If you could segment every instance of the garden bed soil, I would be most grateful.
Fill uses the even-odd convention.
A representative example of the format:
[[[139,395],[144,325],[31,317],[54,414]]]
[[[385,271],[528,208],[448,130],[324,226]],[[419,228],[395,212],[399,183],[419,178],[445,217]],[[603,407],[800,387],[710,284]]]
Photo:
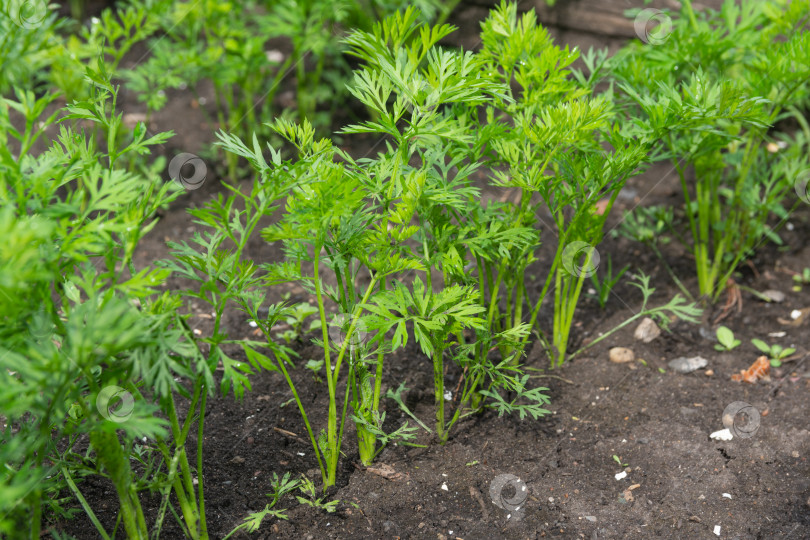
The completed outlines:
[[[539,344],[530,349],[525,365],[542,370],[534,383],[549,387],[552,415],[536,420],[487,413],[461,421],[444,447],[423,434],[418,441],[428,448],[392,446],[380,453],[375,466],[388,465],[401,476],[391,481],[360,466],[352,423],[347,424],[345,452],[336,486],[328,496],[342,501],[334,515],[301,505],[288,496],[279,507],[288,509],[288,521],[268,520],[253,537],[312,538],[626,538],[630,537],[709,538],[719,525],[722,538],[810,538],[810,433],[806,413],[810,395],[810,361],[806,361],[808,325],[784,326],[792,311],[810,306],[810,289],[793,293],[790,271],[810,267],[810,250],[803,241],[810,232],[810,213],[805,207],[791,217],[792,231],[782,231],[788,250],[765,247],[742,273],[739,283],[757,290],[777,289],[787,293],[784,303],[766,303],[743,291],[743,307],[723,320],[744,344],[730,353],[715,352],[711,321],[722,312],[722,304],[708,311],[701,326],[678,322],[648,345],[634,339],[631,325],[559,368],[551,371]],[[205,421],[204,476],[208,521],[212,538],[222,538],[251,512],[264,509],[273,474],[305,474],[318,482],[317,463],[289,389],[280,374],[264,372],[251,377],[253,388],[240,403],[231,396],[211,400]],[[407,383],[409,406],[424,420],[432,416],[431,366],[414,346],[387,359],[385,377],[387,384]],[[585,298],[578,311],[573,345],[609,330],[636,312],[641,295],[625,281],[615,289],[606,311],[592,298]],[[598,247],[603,261],[610,255],[616,269],[628,263],[651,274],[657,290],[651,304],[662,304],[678,292],[657,260],[636,244],[609,237]],[[186,239],[197,229],[183,210],[204,195],[197,191],[176,204],[142,243],[138,258],[140,267],[167,255],[165,239]],[[731,382],[731,375],[749,366],[759,354],[750,342],[751,337],[798,347],[797,358],[772,371],[772,381],[753,384]],[[666,167],[658,166],[630,181],[618,203],[625,208],[640,202],[676,204],[680,196]],[[725,407],[738,400],[753,404],[761,413],[761,426],[752,438],[715,441],[708,435],[723,428],[721,417]],[[500,475],[517,475],[528,489],[524,507],[513,516],[491,502],[490,489]],[[309,370],[298,369],[293,374],[314,427],[325,424],[326,383],[315,383]],[[109,509],[105,525],[114,518],[113,486],[95,479],[83,486],[91,505]],[[708,358],[708,368],[684,375],[671,371],[666,362],[679,356]],[[673,248],[666,254],[686,286],[694,289],[689,257]],[[253,330],[242,313],[229,313],[226,330],[234,337],[250,337]],[[97,534],[87,519],[80,517],[59,527],[79,538],[95,538]],[[627,365],[608,362],[608,349],[614,345],[632,348],[638,360]],[[275,260],[281,253],[258,241],[248,254],[258,260]],[[394,430],[407,418],[388,400],[386,429]],[[298,347],[299,365],[319,355],[306,336]],[[198,309],[190,322],[203,333],[210,330],[210,319]],[[623,467],[613,459],[614,454],[630,469],[625,479],[615,480]],[[173,523],[166,524],[165,538],[180,534]],[[157,508],[158,498],[145,499],[149,515]],[[293,300],[305,300],[301,290],[291,290]],[[510,500],[513,488],[506,486],[502,496]],[[615,223],[623,208],[617,208],[610,222]],[[786,332],[783,338],[768,337],[773,332]],[[447,388],[456,385],[450,372]]]
[[[759,291],[775,289],[787,294],[783,303],[765,303],[744,290],[742,311],[732,310],[724,321],[743,343],[729,354],[714,351],[714,320],[722,311],[724,300],[705,313],[702,326],[678,322],[648,345],[633,339],[633,324],[554,371],[538,344],[528,351],[526,366],[537,369],[534,384],[548,387],[551,414],[536,421],[486,412],[459,422],[445,446],[421,432],[418,442],[428,447],[389,446],[378,456],[374,467],[389,465],[396,473],[393,480],[360,466],[353,424],[348,421],[337,483],[327,496],[341,501],[334,514],[302,505],[289,495],[277,506],[287,509],[288,520],[268,519],[254,535],[239,533],[232,538],[463,538],[718,538],[760,539],[810,537],[810,433],[806,414],[810,400],[809,322],[794,326],[779,323],[796,310],[810,307],[810,286],[793,293],[790,273],[810,266],[810,208],[803,206],[790,217],[791,230],[781,230],[786,249],[765,246],[750,265],[744,265],[736,282]],[[239,403],[230,396],[210,399],[205,420],[204,466],[205,504],[211,538],[223,538],[250,513],[264,509],[273,474],[307,475],[318,484],[320,477],[311,445],[287,384],[278,373],[262,372],[250,377],[253,388]],[[205,186],[179,199],[138,247],[137,266],[142,267],[169,255],[166,240],[187,240],[199,229],[185,211],[223,190],[212,173]],[[584,298],[577,312],[572,348],[616,326],[639,310],[641,294],[624,280],[616,288],[604,311],[593,298]],[[385,360],[385,384],[407,383],[407,404],[422,419],[432,418],[432,371],[428,360],[412,345]],[[631,272],[646,271],[657,289],[650,304],[661,305],[678,292],[659,261],[641,246],[608,234],[598,249],[604,265],[609,255],[615,269],[631,263]],[[680,204],[682,200],[672,169],[661,163],[628,183],[609,221],[609,230],[617,224],[623,210],[639,204]],[[158,127],[179,132],[163,152],[197,151],[208,138],[202,115],[193,108],[190,94],[178,93],[154,120]],[[750,366],[760,353],[749,342],[753,337],[798,348],[794,359],[773,370],[771,380],[753,385],[731,381],[731,375]],[[748,402],[762,414],[754,437],[719,442],[708,435],[722,429],[723,409],[736,401]],[[315,383],[309,370],[297,369],[292,374],[314,427],[325,425],[326,383]],[[112,531],[117,505],[111,483],[92,476],[79,486],[104,525]],[[666,258],[690,290],[696,289],[692,259],[681,249],[668,245]],[[58,522],[54,528],[83,540],[99,535],[82,513],[73,520]],[[666,363],[679,356],[707,358],[708,367],[686,375],[674,372]],[[253,337],[245,315],[234,311],[227,314],[224,331],[236,338]],[[526,500],[519,510],[505,510],[492,503],[504,475],[513,475],[522,481],[504,485],[499,497]],[[246,254],[258,261],[278,260],[282,252],[256,238]],[[627,364],[610,363],[607,352],[613,345],[633,348],[637,360]],[[396,429],[406,418],[391,400],[385,402],[387,431]],[[201,306],[192,305],[191,325],[205,334],[212,322]],[[319,354],[306,335],[296,348],[299,366]],[[537,266],[526,273],[542,276],[553,245],[543,245]],[[170,516],[164,525],[162,538],[181,538],[181,532]],[[352,153],[366,153],[377,141],[353,139]],[[142,493],[147,516],[154,516],[160,499]],[[290,301],[308,301],[301,288],[290,288]],[[446,386],[454,389],[459,374],[449,371]],[[540,324],[550,326],[550,309],[543,308]],[[488,189],[486,197],[503,197],[509,194]],[[173,278],[170,288],[189,285]],[[615,479],[627,467],[627,477]],[[275,290],[271,302],[282,296]]]

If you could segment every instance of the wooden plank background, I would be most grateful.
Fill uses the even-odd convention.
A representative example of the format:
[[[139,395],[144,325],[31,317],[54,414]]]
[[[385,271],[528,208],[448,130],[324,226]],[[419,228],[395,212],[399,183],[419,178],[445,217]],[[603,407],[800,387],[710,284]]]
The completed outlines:
[[[634,8],[648,8],[678,10],[681,4],[675,0],[655,0],[645,5],[644,0],[558,0],[553,7],[548,6],[545,0],[522,0],[519,4],[519,10],[524,11],[535,9],[539,20],[549,31],[558,45],[578,46],[582,49],[607,47],[613,52],[627,40],[636,37],[632,19],[623,15],[626,10]],[[499,4],[499,0],[480,0],[466,1],[462,0],[448,20],[459,28],[459,32],[450,37],[450,43],[469,49],[477,47],[481,21],[486,17],[489,10]],[[701,0],[693,2],[694,9],[699,10],[709,7],[717,10],[724,0]]]

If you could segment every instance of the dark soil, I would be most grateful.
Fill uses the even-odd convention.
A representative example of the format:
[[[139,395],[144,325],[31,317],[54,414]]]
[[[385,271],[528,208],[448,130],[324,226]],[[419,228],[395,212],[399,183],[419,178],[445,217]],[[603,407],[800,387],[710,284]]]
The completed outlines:
[[[744,343],[730,354],[714,351],[714,319],[721,314],[724,301],[707,310],[702,326],[678,322],[648,345],[633,339],[633,324],[558,369],[550,370],[539,345],[530,350],[525,365],[542,370],[534,383],[548,387],[552,414],[538,421],[486,413],[461,422],[443,447],[422,435],[423,448],[390,446],[376,460],[403,475],[391,481],[360,467],[353,424],[348,423],[337,486],[327,494],[341,501],[335,514],[311,508],[288,496],[278,506],[287,509],[288,521],[268,519],[251,538],[539,538],[714,538],[718,526],[720,538],[810,538],[810,434],[806,414],[810,393],[808,324],[784,325],[777,318],[790,319],[790,311],[810,306],[810,286],[793,293],[791,273],[810,266],[810,210],[805,206],[791,216],[789,229],[781,231],[786,247],[764,246],[752,262],[742,267],[736,283],[760,291],[775,289],[786,293],[785,302],[766,304],[744,290],[742,312],[732,311],[723,321]],[[253,388],[240,403],[231,396],[210,400],[205,424],[204,477],[208,522],[212,538],[222,538],[252,512],[265,508],[273,474],[307,475],[318,483],[317,463],[297,409],[288,402],[292,396],[281,375],[265,371],[250,378]],[[145,266],[168,255],[166,240],[188,239],[197,228],[184,209],[201,204],[221,189],[213,174],[204,187],[185,196],[165,215],[140,246],[137,266]],[[623,279],[603,311],[593,297],[582,300],[577,315],[573,347],[611,329],[637,312],[641,295]],[[390,385],[407,382],[409,406],[424,420],[432,417],[431,364],[413,347],[386,360],[385,382]],[[172,129],[180,133],[163,152],[198,151],[213,133],[193,106],[191,93],[173,95],[169,106],[153,120],[161,130]],[[609,254],[615,270],[628,264],[653,276],[654,306],[667,301],[678,291],[657,259],[642,246],[608,235],[599,248],[604,268]],[[614,227],[624,209],[640,204],[681,204],[682,197],[669,166],[661,164],[629,182],[610,221]],[[760,354],[749,341],[754,338],[798,348],[795,357],[773,372],[771,381],[752,384],[732,382],[730,376],[749,366]],[[761,413],[761,426],[752,438],[715,441],[708,435],[722,429],[723,410],[735,400],[750,403]],[[326,385],[314,382],[310,371],[298,368],[293,375],[314,426],[325,425]],[[96,477],[80,486],[107,529],[112,530],[117,506],[112,485]],[[500,475],[516,475],[527,487],[524,505],[511,513],[493,504],[489,489],[505,481]],[[673,245],[665,252],[669,262],[690,290],[696,289],[692,259]],[[683,376],[666,366],[675,357],[700,355],[709,360],[707,368]],[[99,537],[89,520],[83,514],[54,528],[82,539]],[[253,332],[242,313],[232,312],[224,330],[234,338],[247,337]],[[256,239],[248,255],[259,261],[277,260],[281,251]],[[608,350],[615,345],[633,348],[637,360],[626,365],[608,362]],[[193,303],[191,323],[203,333],[210,331],[210,318]],[[301,365],[318,354],[307,336],[296,347]],[[388,400],[388,429],[395,429],[407,418]],[[163,538],[180,538],[181,532],[168,516]],[[159,499],[142,495],[147,515],[154,515]],[[364,139],[351,148],[362,155],[376,141]],[[523,498],[509,483],[499,496]],[[292,300],[306,300],[302,290],[291,288]],[[550,327],[550,313],[545,311],[540,324]],[[544,250],[535,275],[543,275]],[[627,477],[614,478],[627,465]],[[505,195],[489,190],[487,197]],[[175,279],[171,288],[185,285]]]

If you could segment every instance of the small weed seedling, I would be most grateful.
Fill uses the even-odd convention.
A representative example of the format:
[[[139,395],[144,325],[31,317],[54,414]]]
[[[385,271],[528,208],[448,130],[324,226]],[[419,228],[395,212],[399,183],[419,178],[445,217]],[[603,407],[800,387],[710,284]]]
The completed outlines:
[[[309,359],[304,367],[312,372],[314,380],[319,383],[323,381],[320,376],[320,371],[324,364],[324,360],[319,360]]]
[[[334,500],[325,502],[326,497],[317,497],[315,485],[305,476],[302,476],[298,486],[299,491],[304,494],[304,497],[296,495],[298,502],[305,505],[324,510],[329,513],[335,512],[337,505],[341,502],[338,500]]]
[[[612,263],[612,258],[608,256],[606,272],[603,280],[600,280],[596,272],[592,272],[590,276],[593,286],[596,291],[596,297],[599,303],[600,307],[604,309],[614,287],[629,268],[629,264],[624,267],[615,274],[613,274]]]
[[[303,302],[286,309],[287,315],[284,321],[291,327],[277,335],[285,341],[288,345],[293,341],[299,341],[302,335],[304,324],[307,318],[318,313],[316,308],[307,303]],[[311,332],[321,328],[321,322],[318,318],[310,323],[308,331]]]
[[[777,367],[781,366],[782,360],[793,354],[797,350],[794,348],[784,348],[780,345],[777,344],[769,345],[763,341],[755,338],[751,340],[751,343],[757,347],[762,352],[768,356],[772,367]]]
[[[741,341],[735,338],[733,331],[724,326],[720,326],[716,331],[717,339],[719,343],[714,346],[717,351],[730,351],[740,345]]]
[[[642,273],[632,277],[630,284],[638,288],[642,294],[642,305],[638,313],[595,339],[570,355],[575,356],[637,320],[646,317],[652,318],[666,331],[670,322],[670,316],[686,321],[695,323],[700,322],[698,318],[702,312],[694,303],[688,303],[680,294],[676,294],[667,304],[657,307],[648,307],[649,300],[656,289],[649,285],[650,277]]]
[[[617,455],[614,454],[612,457],[614,461],[616,461],[620,466],[624,468],[629,466],[629,463],[622,463],[622,462],[621,458]]]
[[[806,285],[810,284],[810,268],[805,267],[802,272],[803,273],[793,275],[793,280],[796,284],[793,288],[794,291],[798,292],[802,290],[802,285]]]
[[[274,517],[278,519],[288,519],[284,509],[276,509],[275,507],[282,497],[299,487],[304,483],[300,480],[291,480],[289,472],[285,473],[281,479],[274,471],[271,485],[273,492],[266,495],[273,499],[262,511],[251,513],[243,522],[222,539],[225,540],[240,530],[244,530],[249,533],[257,531],[266,517]]]

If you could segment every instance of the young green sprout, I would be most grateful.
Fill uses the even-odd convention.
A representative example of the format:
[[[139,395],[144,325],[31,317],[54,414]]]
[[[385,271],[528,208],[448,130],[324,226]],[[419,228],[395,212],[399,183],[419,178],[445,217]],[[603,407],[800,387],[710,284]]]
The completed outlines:
[[[802,272],[793,275],[793,281],[797,284],[793,286],[793,290],[797,292],[802,291],[802,285],[810,284],[810,268],[805,267]]]
[[[735,338],[733,331],[724,326],[720,326],[716,332],[717,338],[719,343],[714,346],[717,351],[729,351],[735,348],[741,344],[740,340]]]
[[[613,457],[612,455],[614,461],[615,461],[622,467],[628,467],[629,465],[629,463],[622,463],[622,461],[620,457],[614,454]]]
[[[761,351],[769,357],[770,362],[772,367],[778,367],[782,365],[782,360],[788,357],[794,353],[796,349],[791,347],[787,348],[783,348],[782,346],[777,344],[769,345],[763,341],[755,338],[750,341]]]

